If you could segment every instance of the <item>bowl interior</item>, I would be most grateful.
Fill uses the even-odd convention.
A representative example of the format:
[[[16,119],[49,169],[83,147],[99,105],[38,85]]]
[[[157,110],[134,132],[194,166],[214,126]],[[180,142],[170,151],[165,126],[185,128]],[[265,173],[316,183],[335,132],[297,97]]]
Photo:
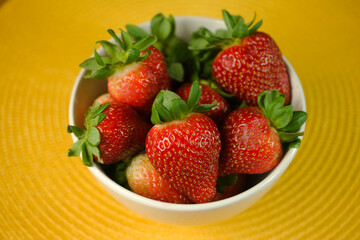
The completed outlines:
[[[279,165],[269,172],[262,174],[248,176],[246,181],[247,183],[245,191],[233,197],[216,202],[209,203],[188,205],[165,203],[142,197],[124,188],[113,181],[109,176],[109,169],[99,164],[88,168],[99,181],[108,186],[115,192],[140,203],[146,205],[164,209],[170,208],[174,211],[189,211],[196,210],[201,211],[210,208],[217,208],[235,202],[240,201],[265,188],[279,177],[287,168],[298,149],[291,149],[286,151],[282,160]],[[107,84],[106,80],[85,79],[83,77],[85,71],[81,70],[76,80],[71,96],[69,108],[69,123],[72,125],[83,126],[84,116],[86,111],[96,98],[102,94],[107,92]],[[220,28],[225,28],[225,23],[221,20],[204,17],[186,16],[175,17],[176,23],[176,35],[188,41],[192,33],[201,27],[205,27],[213,31]],[[299,78],[291,65],[284,56],[285,62],[287,66],[290,77],[292,92],[291,103],[295,110],[299,110],[306,111],[305,99],[302,87]],[[139,25],[140,27],[149,32],[151,23],[147,22]],[[103,49],[99,48],[99,53],[103,53]],[[73,141],[78,140],[73,134]],[[301,130],[305,130],[305,124]]]

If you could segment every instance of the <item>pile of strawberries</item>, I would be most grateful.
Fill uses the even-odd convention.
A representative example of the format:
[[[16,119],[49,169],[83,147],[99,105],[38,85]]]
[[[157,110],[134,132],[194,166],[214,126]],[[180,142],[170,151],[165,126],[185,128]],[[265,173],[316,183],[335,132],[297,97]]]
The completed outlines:
[[[98,97],[86,113],[84,124],[85,129],[77,126],[68,126],[68,132],[74,134],[79,140],[69,149],[68,156],[82,156],[85,166],[92,166],[94,161],[103,166],[114,180],[123,186],[138,194],[152,199],[173,203],[205,203],[229,197],[242,191],[246,174],[261,174],[274,168],[280,161],[287,148],[299,147],[303,132],[299,132],[308,115],[301,111],[294,111],[290,104],[291,88],[288,73],[279,48],[268,34],[257,31],[263,21],[255,22],[255,17],[247,24],[241,16],[232,15],[223,9],[223,16],[227,29],[219,29],[214,33],[203,27],[193,34],[188,43],[175,36],[175,20],[171,15],[167,18],[162,14],[157,14],[151,21],[151,34],[134,25],[126,25],[127,31],[122,30],[119,36],[112,30],[107,30],[116,42],[98,41],[107,54],[101,56],[95,49],[93,57],[86,60],[79,65],[87,71],[85,77],[106,80],[108,84],[108,93]]]

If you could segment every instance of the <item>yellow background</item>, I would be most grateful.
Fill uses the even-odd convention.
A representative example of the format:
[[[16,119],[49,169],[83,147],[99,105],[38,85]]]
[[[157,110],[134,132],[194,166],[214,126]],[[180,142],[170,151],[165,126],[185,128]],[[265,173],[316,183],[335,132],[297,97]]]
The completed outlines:
[[[76,1],[6,0],[0,2],[0,131],[1,135],[0,156],[0,239],[222,239],[360,239],[360,93],[360,25],[360,1],[320,1],[306,0],[298,1],[202,0],[143,1],[87,0]],[[299,75],[304,89],[309,117],[302,146],[288,169],[275,186],[258,202],[248,210],[226,221],[213,225],[189,227],[169,226],[147,220],[131,212],[118,203],[103,190],[78,158],[67,158],[67,150],[72,144],[72,138],[66,131],[70,93],[76,77],[80,70],[78,64],[90,55],[97,40],[110,38],[105,29],[117,29],[129,23],[136,24],[149,20],[158,12],[175,15],[195,15],[221,18],[222,8],[241,15],[250,20],[255,10],[264,23],[261,30],[271,34]]]

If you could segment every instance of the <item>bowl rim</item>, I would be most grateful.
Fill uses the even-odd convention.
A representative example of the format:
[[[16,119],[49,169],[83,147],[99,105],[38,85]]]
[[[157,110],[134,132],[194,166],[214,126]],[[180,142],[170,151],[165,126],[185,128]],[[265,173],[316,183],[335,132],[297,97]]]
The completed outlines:
[[[198,212],[221,208],[226,206],[235,204],[249,198],[259,192],[260,192],[276,181],[288,167],[299,148],[291,148],[286,152],[281,161],[265,178],[250,188],[234,196],[217,201],[197,204],[178,204],[159,201],[144,197],[133,192],[125,188],[118,184],[109,177],[95,164],[93,166],[87,167],[88,169],[100,183],[105,185],[112,191],[118,193],[123,197],[142,205],[153,208],[175,212]],[[75,125],[74,116],[74,111],[76,95],[81,81],[86,70],[85,69],[81,69],[76,79],[71,93],[69,105],[69,125]],[[301,110],[306,111],[306,104],[304,92],[300,80],[290,62],[283,55],[283,58],[287,66],[289,73],[291,76],[291,82],[295,82],[298,86],[297,90],[301,97],[300,101],[302,106]],[[213,21],[220,25],[223,20],[204,16],[188,16],[184,15],[182,16],[175,16],[175,21],[191,21],[195,20],[208,21]],[[137,25],[145,28],[149,26],[149,22],[145,22],[143,23]],[[78,138],[73,134],[71,134],[74,143]],[[304,132],[306,123],[299,129]]]

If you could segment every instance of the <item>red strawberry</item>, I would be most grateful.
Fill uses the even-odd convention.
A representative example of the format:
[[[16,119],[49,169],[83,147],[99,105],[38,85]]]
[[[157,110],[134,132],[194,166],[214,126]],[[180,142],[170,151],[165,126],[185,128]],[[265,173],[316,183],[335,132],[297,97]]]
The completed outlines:
[[[185,197],[172,188],[156,171],[150,162],[146,153],[141,153],[134,157],[131,161],[130,165],[126,169],[126,178],[129,186],[132,191],[142,196],[156,200],[173,203],[190,203],[190,201]]]
[[[209,111],[204,113],[205,115],[209,117],[218,125],[220,125],[225,117],[230,111],[231,109],[229,104],[217,91],[210,88],[210,87],[203,84],[199,84],[202,88],[202,93],[199,102],[200,105],[205,104],[210,104],[214,102],[215,101],[217,102],[215,106],[210,110]],[[184,100],[187,101],[190,93],[190,91],[192,84],[190,83],[185,83],[177,90],[177,94]]]
[[[298,137],[304,134],[297,132],[305,121],[307,117],[307,113],[300,111],[293,112],[292,105],[284,106],[285,96],[280,94],[276,89],[272,91],[266,91],[259,95],[258,102],[259,107],[253,106],[244,107],[234,111],[229,114],[224,121],[221,129],[222,145],[222,151],[220,161],[219,176],[237,173],[260,174],[270,170],[276,166],[281,160],[283,153],[282,143],[290,143],[289,147],[298,147],[300,143]]]
[[[150,123],[145,122],[135,111],[126,104],[122,103],[107,103],[101,106],[99,103],[95,103],[95,105],[89,108],[88,112],[86,114],[84,123],[86,130],[76,126],[68,126],[68,133],[73,133],[80,139],[69,149],[68,156],[78,156],[81,152],[84,165],[91,166],[94,158],[98,163],[109,164],[118,162],[135,153],[144,149],[146,135],[151,126]]]
[[[192,202],[199,203],[208,202],[212,200],[216,193],[216,182],[218,171],[218,162],[221,145],[219,132],[215,123],[209,118],[200,112],[204,112],[212,108],[214,104],[211,105],[207,104],[198,106],[198,102],[201,95],[201,89],[198,82],[194,82],[187,104],[176,94],[170,91],[161,91],[156,98],[153,105],[152,118],[152,122],[156,125],[149,131],[146,141],[146,151],[152,164],[160,175],[176,190],[180,193],[188,197]]]
[[[116,45],[107,41],[99,41],[109,56],[100,56],[95,50],[94,57],[86,60],[80,66],[91,71],[85,76],[90,78],[104,79],[108,79],[108,92],[115,101],[125,103],[134,109],[150,115],[152,102],[157,94],[160,90],[169,88],[170,81],[164,56],[161,52],[152,46],[156,41],[156,37],[152,36],[148,36],[134,44],[127,33],[121,30],[122,42],[112,30],[108,30],[123,51]]]
[[[251,105],[257,105],[257,97],[262,91],[276,89],[286,96],[285,101],[286,105],[290,103],[291,92],[289,78],[284,60],[278,46],[275,42],[268,34],[261,32],[256,32],[262,23],[262,20],[250,28],[255,19],[245,25],[243,18],[239,16],[230,15],[226,10],[223,10],[224,19],[228,30],[223,30],[214,35],[207,30],[203,30],[204,34],[211,45],[216,47],[220,47],[222,50],[214,59],[212,67],[212,71],[215,79],[222,88],[229,93],[234,94],[237,99],[244,101]]]

